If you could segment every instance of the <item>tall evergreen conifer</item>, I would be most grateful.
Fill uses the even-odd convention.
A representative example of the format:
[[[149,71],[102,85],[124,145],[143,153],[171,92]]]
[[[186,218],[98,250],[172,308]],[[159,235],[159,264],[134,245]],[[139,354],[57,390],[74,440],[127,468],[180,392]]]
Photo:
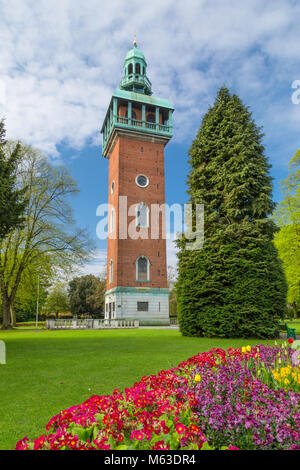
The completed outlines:
[[[190,202],[194,204],[204,204],[204,244],[202,249],[194,251],[186,250],[186,239],[178,241],[179,251],[178,256],[179,260],[178,277],[176,288],[180,329],[183,335],[194,336],[246,337],[272,338],[279,336],[279,323],[285,312],[287,287],[281,264],[272,240],[276,229],[275,224],[269,217],[275,207],[271,199],[272,185],[268,164],[264,154],[261,129],[256,126],[249,112],[236,94],[231,95],[227,88],[221,87],[215,102],[204,117],[201,126],[189,152],[191,169],[188,179]]]
[[[23,214],[26,206],[26,201],[24,198],[24,190],[17,189],[16,171],[20,158],[20,145],[17,144],[13,153],[8,157],[6,156],[5,149],[6,144],[5,135],[5,129],[4,122],[2,119],[0,122],[0,242],[12,231],[21,227],[24,220]]]

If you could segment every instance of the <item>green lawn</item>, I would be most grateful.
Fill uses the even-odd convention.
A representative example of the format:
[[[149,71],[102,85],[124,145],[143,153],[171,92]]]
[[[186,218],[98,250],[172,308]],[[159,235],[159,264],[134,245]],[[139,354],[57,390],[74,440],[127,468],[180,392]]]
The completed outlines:
[[[175,330],[139,329],[141,330],[74,331],[18,330],[0,332],[0,340],[5,341],[7,350],[7,364],[0,367],[0,449],[13,449],[17,440],[25,436],[36,437],[44,432],[44,428],[50,418],[61,410],[83,401],[93,394],[110,394],[114,388],[130,387],[144,375],[149,375],[173,366],[199,352],[206,351],[213,347],[237,347],[248,344],[259,344],[261,340],[237,340],[189,338],[183,337]]]
[[[296,334],[300,334],[300,322],[298,321],[289,321],[287,322],[286,322],[289,328],[294,328],[296,330]]]

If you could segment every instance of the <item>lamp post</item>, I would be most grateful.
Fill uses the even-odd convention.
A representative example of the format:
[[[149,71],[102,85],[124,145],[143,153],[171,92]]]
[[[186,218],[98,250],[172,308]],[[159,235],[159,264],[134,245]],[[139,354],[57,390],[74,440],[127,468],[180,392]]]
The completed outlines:
[[[38,321],[39,305],[39,273],[38,276],[37,291],[37,299],[36,314],[36,328],[38,328]]]

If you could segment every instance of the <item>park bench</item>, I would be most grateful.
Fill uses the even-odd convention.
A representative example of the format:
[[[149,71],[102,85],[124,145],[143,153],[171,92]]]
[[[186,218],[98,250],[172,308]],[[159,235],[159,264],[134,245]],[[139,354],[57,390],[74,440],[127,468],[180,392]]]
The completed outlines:
[[[289,328],[287,324],[285,322],[284,324],[286,329],[287,337],[287,338],[291,338],[295,340],[296,340],[296,329],[294,328]]]

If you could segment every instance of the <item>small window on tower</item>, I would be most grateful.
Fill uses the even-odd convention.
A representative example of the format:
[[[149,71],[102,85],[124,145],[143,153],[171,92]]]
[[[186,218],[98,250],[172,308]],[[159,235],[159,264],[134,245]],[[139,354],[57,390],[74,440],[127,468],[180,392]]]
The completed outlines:
[[[148,311],[149,309],[149,302],[144,302],[138,301],[137,304],[137,311]]]
[[[136,74],[140,74],[141,73],[140,68],[140,64],[136,64],[135,70]]]
[[[128,69],[128,75],[132,74],[133,72],[133,65],[131,64],[129,64]]]
[[[141,174],[136,177],[136,184],[141,187],[145,187],[148,186],[149,182],[148,178],[144,175],[141,175]]]
[[[115,184],[114,180],[111,184],[111,194],[115,193],[114,192]]]

